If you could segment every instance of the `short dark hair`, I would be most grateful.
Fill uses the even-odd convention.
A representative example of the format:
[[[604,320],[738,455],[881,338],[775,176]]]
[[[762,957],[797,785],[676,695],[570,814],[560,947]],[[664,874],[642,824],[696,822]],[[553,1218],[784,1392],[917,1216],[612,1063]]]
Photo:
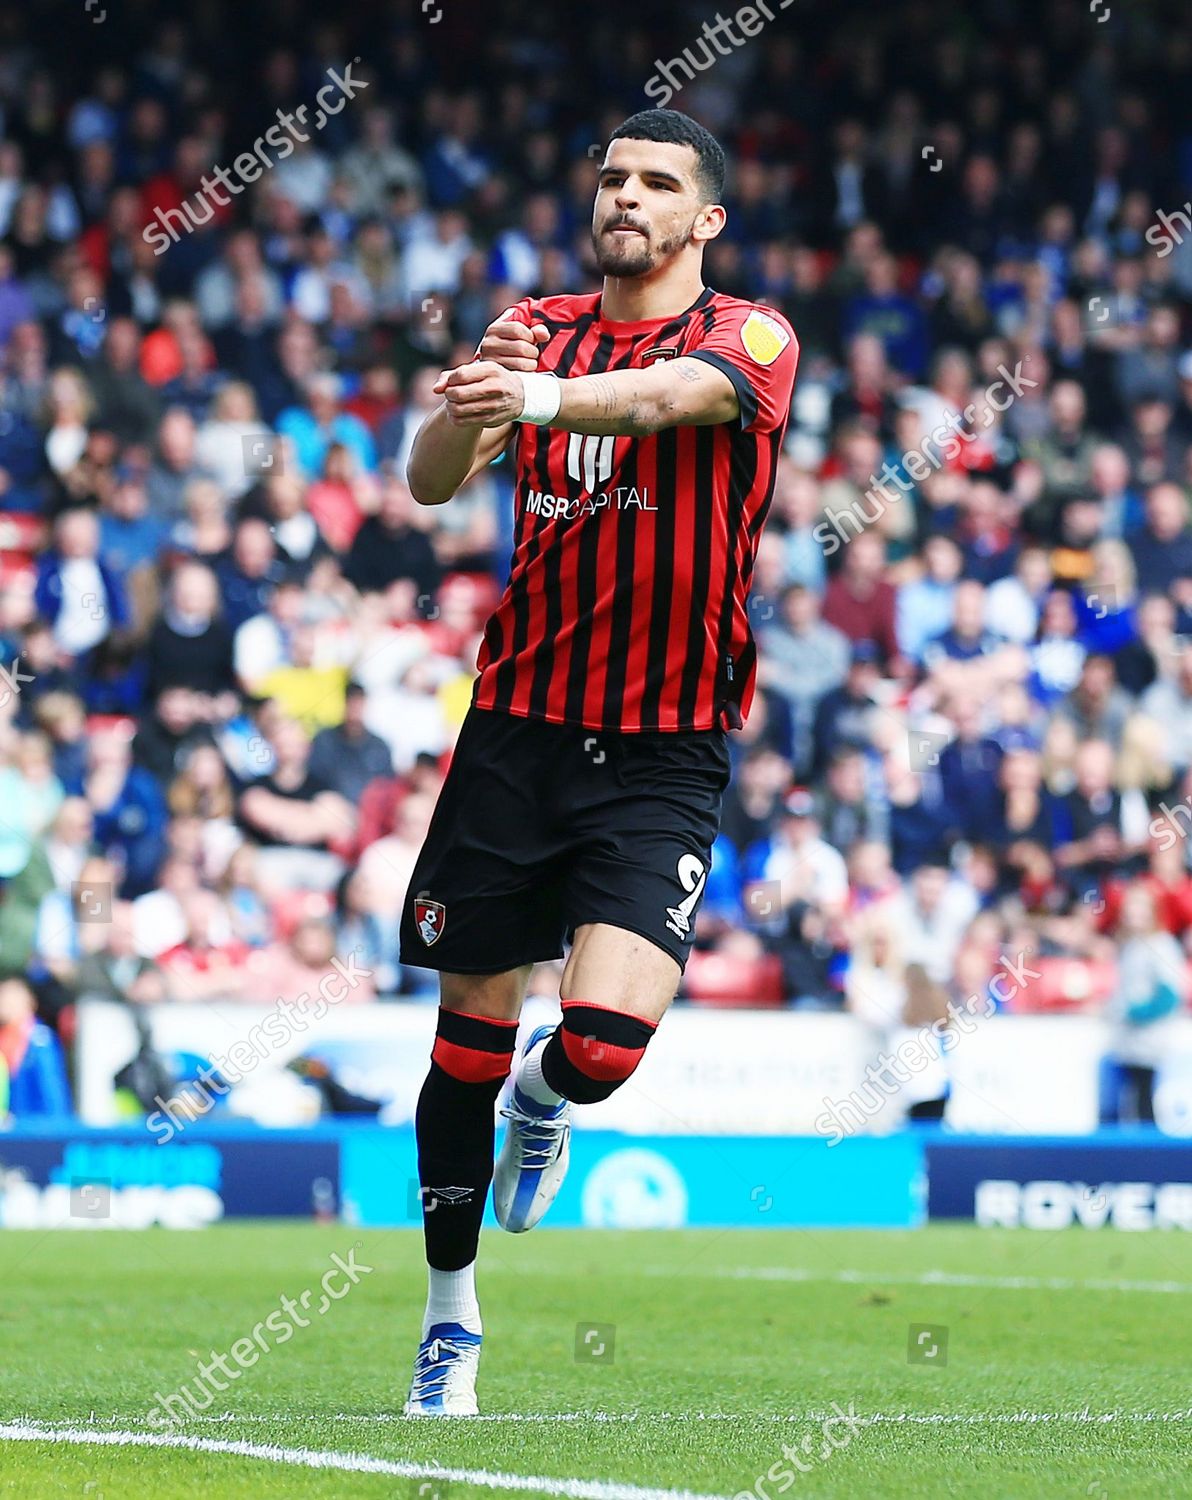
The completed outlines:
[[[638,112],[627,119],[611,133],[610,140],[629,139],[679,144],[691,147],[697,156],[696,179],[707,203],[719,203],[724,191],[726,162],[724,150],[714,136],[690,116],[675,110],[655,108]]]

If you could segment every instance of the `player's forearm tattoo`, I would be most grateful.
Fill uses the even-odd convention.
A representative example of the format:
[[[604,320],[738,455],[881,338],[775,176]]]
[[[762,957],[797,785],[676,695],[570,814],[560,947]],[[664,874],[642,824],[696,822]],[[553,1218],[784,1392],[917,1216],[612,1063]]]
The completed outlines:
[[[702,377],[700,370],[693,365],[685,364],[680,364],[676,366],[678,376],[685,381],[692,383],[697,383]]]
[[[616,383],[604,375],[595,375],[591,377],[593,384],[593,388],[601,417],[608,417],[616,415],[618,406],[617,389]]]

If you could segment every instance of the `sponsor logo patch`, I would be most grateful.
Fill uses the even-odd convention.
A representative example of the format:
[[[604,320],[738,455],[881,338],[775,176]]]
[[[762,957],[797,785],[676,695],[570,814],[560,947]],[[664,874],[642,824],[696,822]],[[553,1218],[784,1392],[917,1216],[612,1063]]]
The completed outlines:
[[[774,317],[755,309],[749,315],[741,327],[740,334],[743,347],[754,361],[763,366],[769,366],[776,360],[790,342],[790,335]]]

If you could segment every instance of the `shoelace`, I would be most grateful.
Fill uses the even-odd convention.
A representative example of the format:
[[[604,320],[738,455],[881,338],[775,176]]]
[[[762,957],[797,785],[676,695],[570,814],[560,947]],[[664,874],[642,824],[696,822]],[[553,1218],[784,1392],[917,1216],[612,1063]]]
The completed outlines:
[[[570,1122],[565,1114],[552,1118],[545,1118],[527,1113],[511,1102],[500,1110],[501,1116],[526,1129],[519,1139],[525,1165],[537,1169],[544,1169],[552,1164],[561,1139],[570,1128]]]
[[[439,1338],[433,1340],[424,1350],[420,1350],[416,1364],[410,1395],[410,1400],[419,1401],[444,1394],[447,1382],[456,1360],[465,1360],[477,1354],[477,1346],[449,1338]],[[444,1352],[450,1357],[446,1361],[443,1357]]]

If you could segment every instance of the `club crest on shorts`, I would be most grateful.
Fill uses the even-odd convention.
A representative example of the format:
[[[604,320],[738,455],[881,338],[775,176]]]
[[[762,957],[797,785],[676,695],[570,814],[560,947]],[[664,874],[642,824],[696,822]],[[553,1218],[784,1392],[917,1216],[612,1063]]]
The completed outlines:
[[[445,925],[445,908],[442,903],[422,897],[415,898],[414,911],[415,922],[420,936],[426,946],[432,946],[442,935]]]

